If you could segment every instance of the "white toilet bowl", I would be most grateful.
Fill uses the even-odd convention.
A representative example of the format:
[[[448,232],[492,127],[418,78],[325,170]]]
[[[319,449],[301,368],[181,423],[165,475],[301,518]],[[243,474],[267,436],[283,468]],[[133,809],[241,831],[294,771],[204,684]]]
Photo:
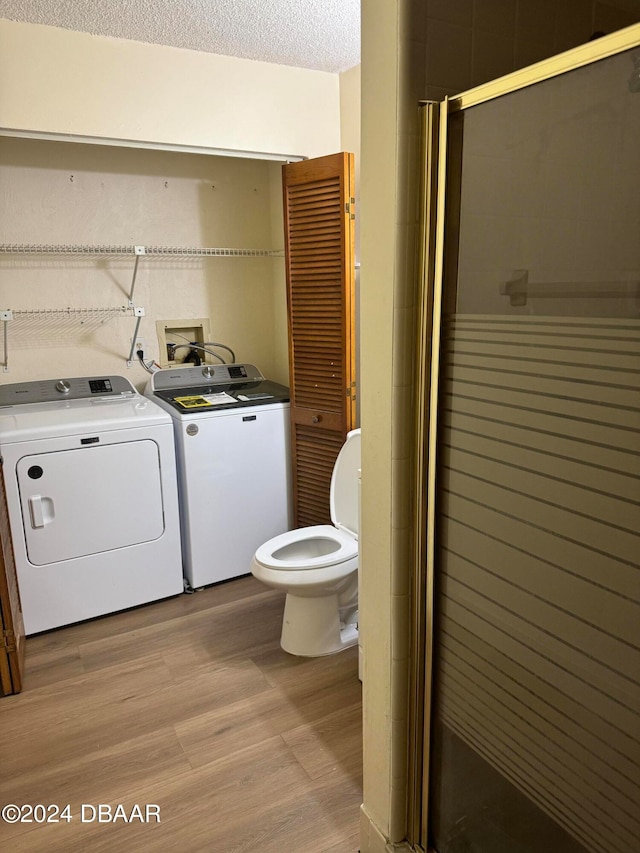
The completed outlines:
[[[286,591],[286,596],[281,641],[282,648],[293,655],[316,656],[331,654],[356,644],[358,640],[358,479],[360,467],[360,428],[349,433],[334,465],[330,490],[330,508],[333,525],[320,525],[293,530],[272,538],[257,550],[251,564],[251,573],[266,585]]]

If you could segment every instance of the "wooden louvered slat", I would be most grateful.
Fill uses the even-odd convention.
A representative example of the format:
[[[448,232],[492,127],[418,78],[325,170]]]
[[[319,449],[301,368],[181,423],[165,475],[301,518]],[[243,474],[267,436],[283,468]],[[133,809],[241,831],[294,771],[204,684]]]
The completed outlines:
[[[310,314],[296,314],[292,321],[301,331],[305,330],[310,332],[319,330],[325,340],[330,340],[335,337],[339,343],[342,339],[342,330],[338,328],[326,329],[327,325],[331,322],[331,313],[325,312],[324,318],[315,316]],[[303,352],[305,348],[300,346],[297,351]],[[311,337],[308,342],[311,342]]]
[[[309,409],[315,413],[318,412],[324,413],[325,419],[330,414],[340,415],[342,406],[342,395],[337,391],[333,393],[329,390],[324,389],[319,389],[310,384],[305,385],[303,384],[299,393],[299,408],[305,408]],[[313,407],[310,403],[317,403]],[[312,421],[316,414],[312,415]],[[309,403],[305,407],[305,402]]]
[[[340,348],[340,339],[332,342],[328,336],[321,340],[313,341],[310,345],[297,347],[296,352],[299,362],[294,368],[294,372],[298,373],[301,372],[315,374],[315,370],[318,358],[324,364],[329,363],[341,372],[341,366],[342,364]]]
[[[305,204],[311,199],[319,199],[329,196],[339,195],[341,190],[340,184],[334,180],[329,180],[325,182],[319,181],[314,181],[302,186],[292,189],[290,196],[292,206],[299,204]]]
[[[292,266],[291,272],[296,278],[292,293],[296,297],[299,290],[305,291],[309,286],[317,282],[326,288],[333,286],[335,292],[339,293],[338,286],[340,278],[340,270],[339,265],[333,258],[317,256],[313,259],[303,258],[298,263]]]
[[[333,299],[330,303],[325,302],[318,305],[323,307],[314,311],[314,305],[308,301],[300,302],[296,307],[292,313],[293,319],[300,318],[306,321],[319,317],[323,314],[328,315],[328,318],[334,328],[339,326],[335,322],[335,310],[340,307],[340,303]],[[325,319],[322,324],[326,326],[328,321]]]
[[[301,185],[297,185],[293,182],[290,186],[290,196],[295,199],[300,196],[307,197],[314,194],[320,194],[328,190],[332,190],[335,186],[335,180],[333,177],[325,180],[314,180],[311,185],[308,181],[303,181]],[[306,165],[312,164],[312,161],[307,161]]]
[[[318,371],[305,371],[299,369],[295,371],[295,376],[296,382],[303,384],[314,384],[329,389],[334,387],[342,389],[342,378],[340,372],[335,369],[329,361],[328,365],[324,359],[324,363]]]
[[[334,463],[347,432],[355,426],[355,396],[352,392],[355,374],[354,307],[354,229],[350,206],[354,193],[353,154],[339,154],[287,165],[283,169],[286,268],[288,305],[292,433],[294,465],[294,519],[297,526],[329,523],[329,487]]]
[[[292,222],[296,217],[307,218],[312,218],[316,221],[322,221],[326,219],[337,220],[335,209],[336,201],[339,202],[340,196],[339,191],[331,195],[316,196],[312,199],[304,202],[293,203],[290,208]]]
[[[323,386],[329,394],[333,387],[340,398],[342,397],[340,389],[340,378],[326,373],[318,379],[301,376],[296,376],[296,380],[300,386],[301,392],[306,390],[310,391],[318,386],[321,381]]]
[[[318,370],[313,376],[307,373],[296,371],[296,378],[297,382],[303,385],[316,385],[322,382],[329,387],[335,383],[335,387],[340,387],[341,376],[332,371],[330,364],[328,367],[322,370]]]
[[[342,325],[335,322],[335,312],[342,307],[341,300],[336,298],[333,294],[329,293],[323,292],[321,300],[316,302],[311,298],[309,293],[302,294],[302,297],[297,297],[296,304],[292,311],[292,316],[295,317],[302,313],[308,313],[317,307],[325,310],[332,309],[333,313],[333,325]]]
[[[336,407],[329,409],[339,414],[342,402],[342,396],[340,379],[330,376],[320,376],[317,381],[307,378],[295,377],[300,386],[299,390],[299,394],[316,394],[316,401],[323,397],[332,398],[336,397],[337,403]],[[321,408],[328,412],[328,407],[315,406],[309,408]]]
[[[307,309],[299,307],[295,312],[294,319],[299,318],[301,322],[310,322],[315,321],[321,324],[323,324],[326,319],[332,318],[336,307],[328,304],[321,309],[314,310],[313,306],[309,306]]]
[[[300,195],[296,197],[292,197],[290,203],[290,210],[293,216],[298,215],[312,215],[317,219],[322,219],[325,215],[334,218],[336,214],[334,202],[340,199],[341,195],[339,187],[328,187],[323,191],[316,191],[307,196]]]
[[[335,332],[329,335],[325,330],[315,331],[307,325],[305,332],[309,341],[329,344],[339,345],[341,339],[339,332]]]
[[[308,268],[293,270],[296,276],[296,281],[294,290],[295,296],[301,289],[303,293],[310,286],[318,286],[326,289],[333,288],[335,291],[335,285],[337,277],[337,272],[336,268],[329,265],[323,265],[318,263]]]
[[[332,375],[337,372],[342,382],[341,360],[335,351],[340,339],[336,339],[336,346],[324,348],[326,355],[322,356],[322,348],[318,348],[318,353],[311,352],[307,354],[305,351],[298,353],[300,363],[294,368],[293,373],[294,377],[316,376],[316,364],[320,358],[321,364],[326,367],[328,361],[329,365],[333,368]],[[318,375],[318,382],[322,378]],[[328,339],[327,343],[331,342]]]
[[[340,246],[324,232],[304,231],[300,236],[293,244],[301,252],[306,250],[315,252],[317,248],[330,250],[335,253],[336,259],[339,260],[340,254]]]
[[[292,269],[301,265],[312,261],[316,262],[319,260],[330,266],[332,261],[339,269],[340,265],[340,254],[339,247],[325,241],[321,244],[316,241],[313,243],[305,243],[298,246],[296,254],[296,260],[292,262]]]
[[[331,398],[335,398],[337,402],[335,408],[331,407],[332,411],[339,411],[339,407],[342,401],[342,395],[340,392],[339,380],[336,381],[333,377],[325,377],[323,382],[324,386],[324,395],[327,399]],[[317,389],[318,383],[308,379],[299,380],[301,388],[301,392],[309,394],[317,393]],[[332,392],[331,386],[332,382],[336,390]],[[326,410],[329,410],[329,407],[322,407]]]
[[[342,401],[342,396],[338,387],[336,389],[332,394],[330,390],[325,391],[324,397],[327,401],[327,405],[322,407],[326,410],[330,410],[339,412]],[[317,393],[317,384],[309,380],[307,381],[302,380],[301,385],[301,392],[304,396],[306,394],[310,396]],[[329,402],[335,399],[335,406],[331,406]],[[331,376],[326,380],[331,382]]]
[[[309,222],[296,222],[296,233],[291,235],[291,242],[293,245],[297,241],[306,239],[310,236],[315,235],[324,238],[334,237],[334,223],[330,222],[319,223]]]
[[[318,260],[314,263],[292,268],[292,273],[296,278],[293,290],[293,295],[297,296],[299,291],[305,292],[308,287],[318,285],[327,289],[333,287],[334,291],[336,290],[336,283],[339,278],[336,265]]]
[[[341,260],[338,252],[333,251],[325,253],[321,250],[311,252],[304,249],[296,254],[296,258],[291,263],[291,269],[293,273],[302,266],[308,266],[311,264],[319,266],[320,270],[324,268],[331,270],[334,274],[333,280],[337,283],[340,281]],[[291,283],[295,287],[297,284],[295,276]]]
[[[325,195],[321,197],[317,196],[312,200],[305,204],[301,203],[290,205],[290,217],[292,222],[299,220],[312,221],[320,223],[327,221],[338,221],[340,212],[336,210],[336,204],[340,200],[340,193],[331,196]]]
[[[317,236],[321,238],[326,242],[329,238],[328,228],[334,228],[340,224],[340,218],[330,219],[325,217],[321,221],[305,216],[292,220],[292,225],[298,230],[298,234],[295,235],[297,239],[304,239],[313,236]]]
[[[341,269],[341,260],[339,247],[328,245],[324,240],[322,244],[312,244],[306,243],[297,247],[296,256],[291,262],[291,268],[294,270],[302,265],[307,265],[311,263],[318,263],[332,269]]]
[[[301,265],[320,262],[330,268],[337,269],[341,268],[340,248],[325,241],[319,243],[316,241],[313,243],[306,242],[297,246],[296,260],[292,262],[292,268],[295,269]]]
[[[291,241],[293,245],[300,245],[305,244],[311,241],[317,241],[334,245],[339,246],[339,241],[336,240],[333,230],[330,224],[325,224],[321,227],[300,227],[297,234],[293,237]]]
[[[294,485],[297,490],[299,522],[302,526],[314,524],[330,524],[329,493],[332,472],[334,463],[344,438],[338,433],[296,425],[294,432],[297,451],[297,462]]]
[[[335,207],[340,198],[340,194],[335,192],[335,195],[330,195],[317,196],[306,203],[299,202],[291,204],[290,209],[290,216],[292,223],[297,219],[313,220],[317,222],[321,222],[326,220],[337,221],[340,215],[336,213]]]
[[[305,197],[310,194],[323,192],[328,189],[331,190],[335,185],[335,179],[333,176],[326,179],[321,179],[315,178],[311,185],[309,181],[302,178],[300,183],[296,185],[294,180],[290,185],[290,192],[292,199],[302,195]],[[320,158],[315,161],[306,161],[305,166],[311,166],[311,173],[313,173],[315,167],[319,162],[329,158]]]
[[[313,382],[318,383],[324,380],[327,382],[341,382],[341,374],[338,368],[330,356],[324,356],[320,353],[314,357],[315,364],[311,367],[306,367],[302,365],[298,365],[295,370],[295,375],[298,382]]]

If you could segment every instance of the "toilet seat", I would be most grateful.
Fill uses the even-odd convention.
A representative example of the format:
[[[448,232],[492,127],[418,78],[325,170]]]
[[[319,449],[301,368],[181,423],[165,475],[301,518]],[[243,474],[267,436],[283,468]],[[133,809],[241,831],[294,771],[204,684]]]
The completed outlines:
[[[354,535],[330,525],[318,525],[288,531],[273,538],[258,548],[254,557],[255,561],[268,569],[290,571],[303,571],[338,565],[358,556],[358,542]]]

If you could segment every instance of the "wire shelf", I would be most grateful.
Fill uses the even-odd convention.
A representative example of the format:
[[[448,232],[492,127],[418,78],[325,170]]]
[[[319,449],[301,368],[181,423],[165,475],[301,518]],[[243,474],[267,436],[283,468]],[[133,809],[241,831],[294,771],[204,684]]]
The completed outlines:
[[[211,257],[246,258],[284,257],[284,250],[262,249],[167,246],[60,244],[0,243],[0,255],[22,256],[73,257],[77,263],[80,259],[111,260],[133,259],[133,265],[128,308],[62,309],[0,310],[0,319],[2,323],[4,359],[2,366],[6,373],[9,368],[9,337],[15,346],[36,345],[53,345],[86,342],[101,325],[116,317],[131,314],[135,317],[135,328],[127,361],[129,366],[133,363],[135,341],[145,309],[134,305],[135,284],[140,260],[154,259],[191,260]]]
[[[66,308],[20,309],[11,311],[12,319],[26,321],[43,318],[53,320],[71,320],[75,322],[81,322],[89,320],[103,320],[131,313],[131,308],[127,306],[119,306],[115,307],[85,308]]]
[[[14,243],[12,244],[0,244],[0,254],[23,255],[65,255],[101,258],[114,257],[122,258],[135,256],[149,259],[162,257],[181,258],[229,257],[283,257],[283,250],[263,249],[196,247],[162,246],[106,245],[68,245],[22,244]]]
[[[130,317],[133,313],[130,307],[107,307],[103,308],[73,309],[32,309],[11,311],[11,318],[9,334],[12,346],[19,348],[26,346],[43,346],[58,343],[79,343],[90,338],[95,331],[115,318]]]

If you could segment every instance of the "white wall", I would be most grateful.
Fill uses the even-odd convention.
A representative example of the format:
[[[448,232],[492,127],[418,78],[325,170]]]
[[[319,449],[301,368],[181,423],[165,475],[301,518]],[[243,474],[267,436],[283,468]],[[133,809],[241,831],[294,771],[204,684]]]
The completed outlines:
[[[273,373],[269,378],[289,386],[288,310],[287,303],[285,261],[284,257],[271,259],[271,265],[273,284],[273,310],[274,324],[272,332],[272,337],[274,349],[274,366]],[[271,193],[271,244],[274,249],[284,249],[284,221],[283,210],[282,165],[272,162],[269,166]]]
[[[34,132],[68,134],[92,137],[313,157],[339,150],[339,75],[130,41],[96,36],[47,26],[17,23],[2,19],[0,23],[0,127]]]
[[[257,249],[272,249],[270,162],[253,160],[36,140],[0,138],[0,243],[84,245],[206,246]],[[210,318],[212,338],[233,347],[239,360],[256,363],[267,376],[280,376],[274,337],[274,267],[280,259],[259,258],[141,259],[137,276],[134,303],[146,308],[140,331],[153,358],[159,355],[155,321],[199,317]],[[62,256],[0,255],[0,307],[13,309],[92,308],[127,306],[133,271],[133,257],[115,260]],[[9,372],[0,376],[0,380],[13,382],[59,375],[68,376],[98,373],[123,373],[140,386],[148,376],[138,364],[128,370],[126,362],[135,320],[128,316],[113,319],[90,333],[78,321],[61,322],[45,329],[16,320],[10,322]]]
[[[360,251],[360,228],[359,205],[361,146],[361,68],[359,65],[340,74],[340,116],[341,138],[341,150],[354,153],[355,169],[356,204],[355,236],[356,260],[359,261]]]
[[[364,717],[363,759],[364,791],[360,845],[364,853],[384,851],[384,840],[390,836],[393,738],[398,725],[393,719],[391,617],[392,571],[393,560],[391,526],[392,498],[392,362],[397,200],[396,172],[397,144],[397,75],[398,11],[395,4],[380,0],[363,4],[362,105],[361,267],[360,319],[362,360],[360,408],[362,425],[362,522],[360,542],[361,575],[360,598],[360,634],[364,650],[363,695]]]
[[[0,20],[0,129],[36,139],[0,138],[0,243],[169,245],[277,249],[283,247],[280,163],[244,158],[250,152],[298,157],[326,155],[340,150],[340,84],[338,75],[85,34],[56,28]],[[155,320],[210,316],[213,337],[232,346],[240,360],[253,361],[273,380],[289,382],[284,264],[278,259],[219,259],[196,262],[141,262],[134,301],[147,310],[140,333],[156,355]],[[0,308],[94,307],[126,304],[133,262],[108,263],[3,256],[0,263]],[[19,381],[55,375],[125,372],[140,388],[147,376],[139,366],[125,367],[134,323],[118,318],[89,336],[70,335],[65,346],[52,347],[33,333],[28,340],[13,323],[9,373],[0,374],[0,381]],[[237,158],[148,150],[144,145],[237,153]]]

